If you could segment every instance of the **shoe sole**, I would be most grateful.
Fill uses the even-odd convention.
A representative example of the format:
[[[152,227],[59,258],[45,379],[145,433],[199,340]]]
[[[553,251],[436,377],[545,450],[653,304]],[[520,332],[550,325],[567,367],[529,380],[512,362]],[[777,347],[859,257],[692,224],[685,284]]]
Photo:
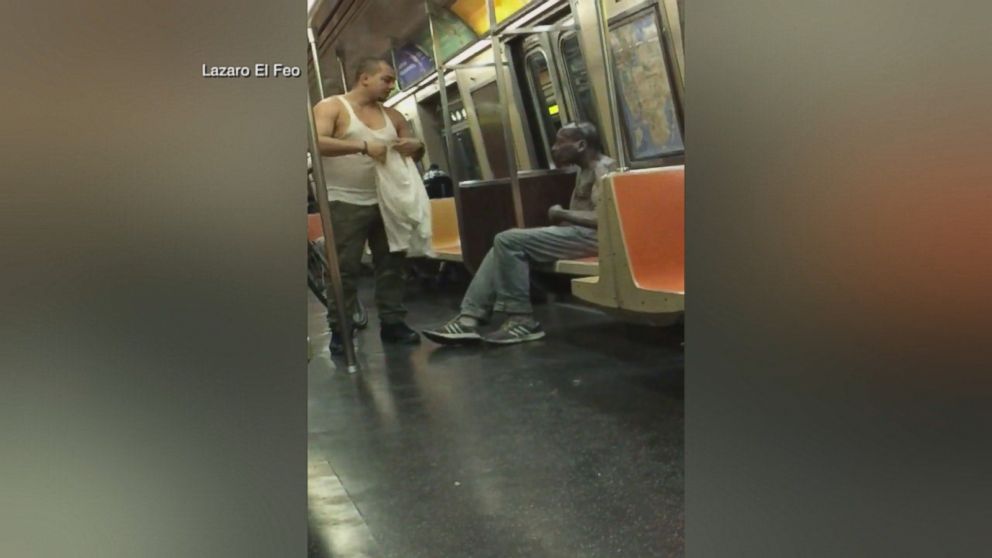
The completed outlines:
[[[473,343],[481,341],[482,337],[478,333],[455,334],[441,334],[427,331],[423,331],[422,334],[430,340],[439,344],[450,345]]]
[[[487,343],[503,345],[515,344],[519,343],[532,341],[544,338],[546,334],[542,330],[542,332],[533,333],[525,336],[506,339],[502,339],[482,338]]]

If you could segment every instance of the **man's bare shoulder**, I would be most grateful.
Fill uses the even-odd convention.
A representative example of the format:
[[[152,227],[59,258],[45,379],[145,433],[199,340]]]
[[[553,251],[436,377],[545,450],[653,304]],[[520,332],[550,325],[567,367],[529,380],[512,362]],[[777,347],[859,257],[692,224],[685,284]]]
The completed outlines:
[[[617,171],[619,167],[618,162],[604,154],[600,154],[599,158],[594,165],[594,167],[597,178],[600,178],[609,173]]]
[[[317,103],[314,107],[314,117],[319,130],[332,137],[341,138],[344,132],[350,124],[350,118],[348,112],[342,104],[342,100],[336,97],[329,97]]]
[[[328,116],[336,116],[344,108],[341,103],[340,99],[336,97],[329,97],[318,102],[314,107],[315,113],[322,114]]]
[[[397,110],[395,108],[382,105],[386,113],[390,118],[395,126],[401,124],[405,124],[406,120],[404,116]]]

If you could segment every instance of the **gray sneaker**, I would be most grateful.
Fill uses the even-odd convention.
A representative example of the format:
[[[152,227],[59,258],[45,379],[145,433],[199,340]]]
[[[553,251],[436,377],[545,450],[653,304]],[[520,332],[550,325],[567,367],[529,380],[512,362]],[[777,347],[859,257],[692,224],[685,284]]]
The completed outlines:
[[[440,344],[457,344],[469,342],[475,342],[482,339],[476,326],[468,326],[459,321],[459,316],[438,327],[431,329],[423,330],[422,334],[429,339]]]
[[[541,324],[532,318],[527,317],[525,318],[508,318],[499,329],[483,337],[483,340],[488,343],[501,344],[513,344],[541,339],[546,335]]]

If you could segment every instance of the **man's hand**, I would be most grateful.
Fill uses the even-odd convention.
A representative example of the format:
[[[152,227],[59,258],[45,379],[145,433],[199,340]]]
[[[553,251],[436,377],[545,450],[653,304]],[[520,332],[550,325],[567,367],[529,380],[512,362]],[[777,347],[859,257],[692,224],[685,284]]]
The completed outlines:
[[[404,137],[397,140],[392,144],[393,148],[404,157],[412,157],[416,155],[423,146],[422,142],[414,138],[408,138]]]
[[[367,142],[367,155],[380,163],[385,163],[388,146],[384,143],[376,141]]]
[[[563,217],[564,210],[560,204],[556,204],[549,208],[548,213],[548,217],[551,224],[556,224],[562,221]]]

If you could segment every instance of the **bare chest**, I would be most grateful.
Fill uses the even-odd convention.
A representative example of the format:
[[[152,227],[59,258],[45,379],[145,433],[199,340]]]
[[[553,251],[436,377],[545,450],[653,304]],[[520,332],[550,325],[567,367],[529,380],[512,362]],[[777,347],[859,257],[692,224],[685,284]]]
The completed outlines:
[[[373,131],[380,131],[386,128],[386,118],[382,111],[378,106],[359,108],[352,105],[352,110],[358,119],[360,124]],[[337,121],[335,126],[336,136],[340,137],[345,135],[351,125],[351,116],[348,111],[341,111],[338,115]]]

